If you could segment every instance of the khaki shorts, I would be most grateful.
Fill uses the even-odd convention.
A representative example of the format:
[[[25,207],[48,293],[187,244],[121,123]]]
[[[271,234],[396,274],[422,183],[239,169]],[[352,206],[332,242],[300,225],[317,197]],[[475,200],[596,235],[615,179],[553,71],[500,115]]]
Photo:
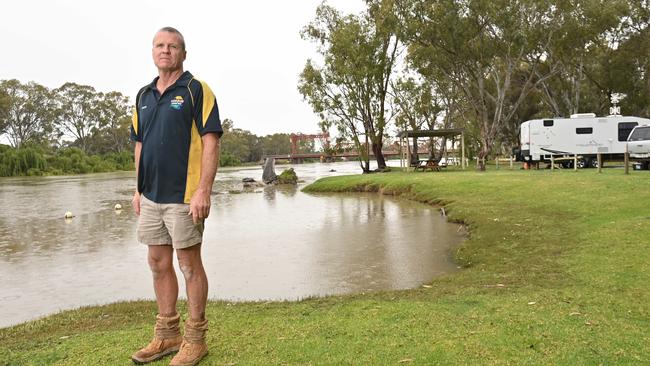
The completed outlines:
[[[187,248],[202,242],[202,236],[204,228],[203,219],[197,224],[193,223],[192,215],[188,215],[189,211],[189,204],[159,204],[152,201],[141,195],[140,206],[140,213],[137,230],[137,237],[140,242],[147,245],[172,245],[174,249],[180,249]]]

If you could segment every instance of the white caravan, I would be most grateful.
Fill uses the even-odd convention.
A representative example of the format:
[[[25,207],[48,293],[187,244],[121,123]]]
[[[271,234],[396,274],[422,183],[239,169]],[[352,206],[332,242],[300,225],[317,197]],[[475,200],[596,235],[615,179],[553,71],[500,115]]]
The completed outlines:
[[[605,117],[596,117],[594,113],[573,114],[570,118],[559,118],[537,119],[523,122],[520,127],[520,160],[531,163],[540,162],[549,162],[552,156],[556,158],[567,158],[578,155],[578,167],[597,167],[597,154],[601,153],[603,160],[623,159],[628,138],[632,130],[638,125],[650,124],[650,119],[631,116],[612,115]],[[572,166],[573,160],[567,159],[562,162],[567,167]]]

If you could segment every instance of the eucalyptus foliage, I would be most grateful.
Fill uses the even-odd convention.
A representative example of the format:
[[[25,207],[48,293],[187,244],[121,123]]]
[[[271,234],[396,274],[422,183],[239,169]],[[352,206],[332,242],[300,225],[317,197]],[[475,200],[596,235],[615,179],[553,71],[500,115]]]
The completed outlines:
[[[343,15],[334,8],[323,3],[317,10],[316,17],[302,32],[303,38],[318,44],[318,51],[323,60],[322,66],[312,59],[308,60],[301,74],[298,89],[322,120],[321,126],[324,130],[334,125],[342,136],[351,140],[359,153],[361,166],[364,172],[369,172],[369,151],[371,147],[380,170],[386,167],[382,151],[384,132],[395,115],[390,103],[390,81],[394,78],[402,44],[396,30],[398,24],[394,10],[395,2],[391,0],[367,1],[368,9],[361,15]]]

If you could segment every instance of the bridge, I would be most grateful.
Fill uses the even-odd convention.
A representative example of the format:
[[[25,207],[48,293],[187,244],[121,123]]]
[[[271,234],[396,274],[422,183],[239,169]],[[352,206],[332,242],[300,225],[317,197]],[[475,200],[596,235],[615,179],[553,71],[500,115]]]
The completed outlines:
[[[346,151],[328,154],[327,151],[330,150],[330,136],[328,132],[322,132],[324,133],[310,134],[295,133],[290,135],[291,149],[291,154],[264,155],[262,159],[272,158],[278,160],[287,160],[291,162],[298,163],[302,162],[305,159],[319,159],[322,161],[330,161],[339,158],[358,158],[359,156],[358,152],[354,151]],[[302,153],[298,153],[298,142],[308,140],[319,141],[323,148],[324,152]],[[387,157],[399,155],[399,151],[388,150],[383,152],[383,155]],[[374,157],[374,153],[369,150],[369,157]],[[351,150],[350,147],[345,150]]]
[[[314,153],[299,153],[272,155],[267,155],[263,157],[263,159],[272,158],[278,160],[287,160],[291,162],[298,163],[302,162],[305,159],[319,159],[322,161],[330,161],[337,158],[358,158],[359,156],[358,152],[345,152],[333,154],[329,155],[323,152],[318,152]],[[390,150],[386,151],[381,152],[385,157],[398,156],[400,155],[398,151],[393,151]],[[374,153],[370,152],[369,157],[374,157]]]
[[[306,159],[318,159],[323,162],[326,161],[331,161],[338,158],[359,158],[359,153],[351,146],[347,146],[341,151],[334,153],[327,153],[330,148],[330,135],[327,132],[312,134],[292,133],[289,137],[291,144],[291,154],[264,155],[261,159],[265,160],[269,158],[279,160],[287,160],[294,163],[300,163]],[[307,140],[318,140],[323,148],[323,152],[301,153],[298,152],[298,142]],[[385,157],[400,156],[399,150],[386,150],[381,152]],[[376,155],[368,148],[368,156],[372,158]],[[336,150],[340,150],[342,146],[338,146]]]

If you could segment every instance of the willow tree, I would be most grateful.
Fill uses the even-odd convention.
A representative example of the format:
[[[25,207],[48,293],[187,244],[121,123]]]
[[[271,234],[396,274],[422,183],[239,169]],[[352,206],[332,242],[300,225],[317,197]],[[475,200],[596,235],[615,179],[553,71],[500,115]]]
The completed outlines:
[[[384,131],[394,114],[390,104],[389,90],[391,78],[393,78],[401,44],[395,31],[397,23],[395,16],[393,0],[368,1],[367,11],[359,15],[343,15],[334,8],[325,4],[318,7],[315,20],[302,31],[303,39],[315,42],[318,46],[318,51],[323,58],[321,67],[312,60],[308,60],[301,74],[298,89],[321,119],[322,129],[336,126],[341,134],[351,140],[359,153],[362,170],[368,173],[370,169],[368,147],[372,148],[379,169],[383,169],[387,166],[382,152]]]
[[[479,158],[482,162],[491,152],[504,125],[512,120],[519,106],[538,83],[556,73],[552,68],[540,77],[538,70],[544,59],[546,49],[556,35],[554,22],[557,18],[557,7],[544,0],[407,0],[405,10],[408,21],[406,25],[410,43],[409,56],[415,66],[425,74],[435,73],[444,75],[448,83],[456,85],[463,94],[472,113],[470,120],[479,132]]]

